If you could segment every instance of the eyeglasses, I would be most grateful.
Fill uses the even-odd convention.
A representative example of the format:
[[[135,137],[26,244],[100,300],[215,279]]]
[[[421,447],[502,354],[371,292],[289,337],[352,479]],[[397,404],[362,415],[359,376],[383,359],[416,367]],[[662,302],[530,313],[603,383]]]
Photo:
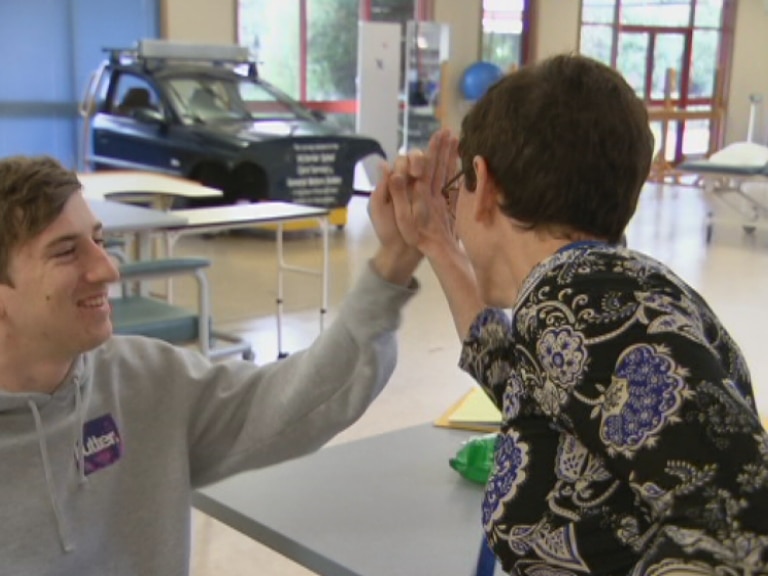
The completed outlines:
[[[441,193],[446,202],[451,218],[455,219],[457,197],[461,187],[461,178],[465,175],[463,170],[454,175],[441,189]]]

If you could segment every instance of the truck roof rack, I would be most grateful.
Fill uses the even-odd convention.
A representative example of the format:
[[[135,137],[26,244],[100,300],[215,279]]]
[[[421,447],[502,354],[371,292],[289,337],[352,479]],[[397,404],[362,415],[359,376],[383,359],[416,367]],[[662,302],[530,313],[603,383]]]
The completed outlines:
[[[134,48],[104,48],[103,51],[108,53],[111,62],[124,64],[137,63],[144,65],[148,69],[155,66],[161,66],[171,61],[195,62],[218,65],[240,66],[248,65],[248,76],[256,78],[258,74],[257,64],[251,57],[250,51],[246,46],[215,44],[202,44],[186,42],[150,39],[141,39]]]

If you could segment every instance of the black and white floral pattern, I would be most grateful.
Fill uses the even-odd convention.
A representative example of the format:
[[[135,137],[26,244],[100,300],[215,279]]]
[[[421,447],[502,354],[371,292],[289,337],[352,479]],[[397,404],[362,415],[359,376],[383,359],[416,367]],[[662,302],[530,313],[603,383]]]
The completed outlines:
[[[756,412],[748,370],[740,351],[702,298],[661,263],[626,249],[601,244],[567,248],[536,267],[524,284],[511,317],[502,310],[486,309],[477,317],[464,344],[460,363],[499,405],[504,419],[495,456],[495,468],[485,490],[482,521],[491,545],[508,573],[524,576],[574,576],[582,574],[675,576],[680,575],[751,576],[768,573],[768,439]]]

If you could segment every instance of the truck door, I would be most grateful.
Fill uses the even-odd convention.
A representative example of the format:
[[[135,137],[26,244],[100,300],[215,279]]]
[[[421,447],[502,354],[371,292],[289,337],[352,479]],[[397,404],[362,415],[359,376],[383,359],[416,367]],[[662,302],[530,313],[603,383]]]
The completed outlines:
[[[101,111],[94,116],[92,125],[93,161],[97,168],[150,170],[177,175],[181,173],[180,162],[173,152],[174,148],[170,126],[170,115],[154,86],[147,79],[129,72],[119,71],[113,73],[111,80],[112,84],[107,91],[107,97]]]

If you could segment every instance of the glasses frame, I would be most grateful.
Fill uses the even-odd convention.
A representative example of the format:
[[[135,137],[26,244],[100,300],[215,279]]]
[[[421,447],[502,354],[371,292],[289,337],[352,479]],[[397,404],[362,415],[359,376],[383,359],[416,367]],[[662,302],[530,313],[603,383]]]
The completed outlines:
[[[466,173],[462,170],[461,170],[448,180],[441,190],[441,194],[445,200],[447,205],[449,214],[453,220],[455,219],[456,211],[456,202],[461,186],[461,179]]]

